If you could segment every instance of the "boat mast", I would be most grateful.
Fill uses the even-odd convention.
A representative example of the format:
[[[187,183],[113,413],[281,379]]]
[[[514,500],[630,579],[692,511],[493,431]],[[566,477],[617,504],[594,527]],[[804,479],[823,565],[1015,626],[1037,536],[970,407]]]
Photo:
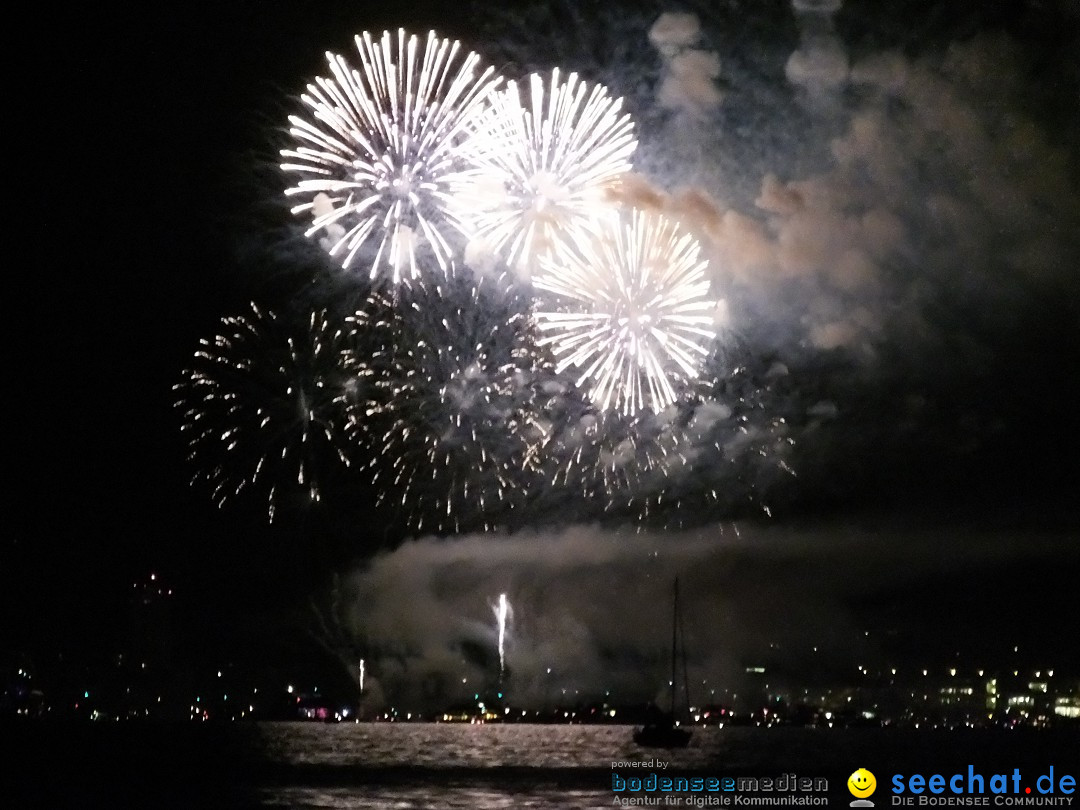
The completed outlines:
[[[684,717],[689,722],[692,718],[690,706],[690,697],[687,658],[687,644],[685,627],[680,607],[677,613],[678,619],[678,633],[681,640],[681,660],[683,672],[685,711]]]
[[[670,696],[670,716],[673,724],[675,721],[675,699],[677,667],[677,635],[679,608],[679,593],[678,578],[676,577],[674,583],[674,593],[672,635],[671,667]]]

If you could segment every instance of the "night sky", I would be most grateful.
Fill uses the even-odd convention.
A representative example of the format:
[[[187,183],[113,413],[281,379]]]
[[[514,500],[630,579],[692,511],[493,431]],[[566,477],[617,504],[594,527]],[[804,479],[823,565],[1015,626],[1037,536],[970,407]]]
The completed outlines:
[[[11,338],[9,487],[14,519],[0,549],[0,652],[88,651],[117,644],[130,584],[155,570],[176,587],[186,634],[208,640],[209,655],[255,655],[238,640],[271,636],[338,572],[373,611],[356,620],[378,639],[401,631],[432,659],[444,651],[428,638],[474,632],[374,617],[408,592],[409,615],[445,616],[448,606],[478,625],[490,625],[489,600],[506,588],[535,639],[579,615],[585,637],[581,678],[605,667],[627,643],[603,618],[654,551],[660,555],[651,582],[692,567],[691,601],[733,644],[732,670],[776,640],[817,632],[837,662],[849,662],[845,633],[894,629],[902,640],[876,654],[949,656],[958,639],[973,656],[993,657],[1022,635],[1046,664],[1080,668],[1077,644],[1062,637],[1079,616],[1080,377],[1080,16],[1071,2],[984,3],[974,12],[930,2],[848,2],[826,28],[793,13],[789,3],[731,2],[667,6],[636,4],[618,12],[598,6],[486,10],[298,3],[148,4],[122,10],[86,5],[18,32],[35,48],[8,82],[28,99],[9,111],[9,133],[31,147],[8,152],[31,195],[13,200]],[[324,66],[324,50],[349,51],[353,33],[403,25],[460,37],[509,74],[562,62],[624,95],[640,129],[638,199],[678,213],[705,235],[729,309],[728,368],[746,368],[765,405],[790,420],[795,479],[750,468],[756,494],[689,521],[686,535],[653,526],[642,536],[560,502],[508,537],[472,535],[458,545],[427,539],[412,543],[365,512],[369,491],[330,515],[292,515],[268,530],[257,508],[219,509],[192,487],[171,393],[199,340],[252,301],[302,299],[327,267],[302,243],[281,204],[275,160],[296,95]],[[718,102],[649,43],[648,30],[664,10],[699,14],[702,49],[719,55]],[[521,661],[579,653],[544,648],[537,640]],[[830,75],[837,52],[852,67],[845,84]]]

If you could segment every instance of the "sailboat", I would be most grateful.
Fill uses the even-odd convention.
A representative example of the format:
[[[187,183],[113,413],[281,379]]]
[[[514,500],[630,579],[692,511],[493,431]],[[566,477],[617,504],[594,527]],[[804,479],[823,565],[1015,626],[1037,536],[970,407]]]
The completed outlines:
[[[670,696],[669,712],[635,730],[633,734],[634,742],[643,747],[676,748],[686,747],[690,742],[692,731],[678,726],[676,719],[676,688],[677,666],[680,650],[680,638],[683,642],[681,650],[684,685],[685,710],[682,715],[689,719],[689,694],[685,650],[685,638],[680,611],[678,578],[674,581],[672,633]]]

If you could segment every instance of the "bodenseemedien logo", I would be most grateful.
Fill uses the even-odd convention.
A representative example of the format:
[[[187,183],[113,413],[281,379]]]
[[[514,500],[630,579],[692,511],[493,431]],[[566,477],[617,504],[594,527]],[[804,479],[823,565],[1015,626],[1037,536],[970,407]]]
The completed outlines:
[[[828,779],[820,777],[803,777],[791,772],[772,777],[762,776],[749,777],[669,774],[666,769],[671,763],[657,759],[643,762],[621,761],[612,763],[612,777],[613,805],[628,806],[732,807],[803,807],[828,805]]]
[[[859,768],[851,774],[847,781],[849,791],[855,799],[850,803],[849,807],[874,807],[874,803],[868,799],[876,791],[877,783],[874,774],[865,768]]]

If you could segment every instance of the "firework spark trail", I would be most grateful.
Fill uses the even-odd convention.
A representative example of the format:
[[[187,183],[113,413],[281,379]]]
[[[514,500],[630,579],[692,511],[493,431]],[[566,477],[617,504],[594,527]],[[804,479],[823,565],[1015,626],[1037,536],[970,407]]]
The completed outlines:
[[[682,530],[719,518],[743,514],[773,517],[773,500],[783,497],[783,487],[797,475],[790,461],[795,442],[792,428],[784,417],[763,410],[761,405],[738,399],[732,406],[716,399],[705,399],[695,405],[688,423],[682,431],[682,442],[675,460],[637,492],[637,497],[627,498],[627,506],[636,510],[635,520],[641,525],[670,530]]]
[[[584,387],[590,400],[603,410],[614,409],[630,416],[647,409],[657,413],[677,399],[677,384],[696,378],[715,335],[716,301],[709,298],[709,284],[696,240],[662,216],[635,210],[629,217],[614,215],[597,219],[592,230],[573,234],[572,242],[562,244],[556,255],[541,257],[542,273],[533,281],[536,288],[552,297],[539,303],[535,315],[543,346],[551,346],[559,373],[574,367],[577,385]]]
[[[497,604],[493,606],[493,610],[497,624],[498,638],[498,647],[500,666],[500,678],[505,674],[505,648],[506,634],[508,621],[512,619],[513,615],[513,611],[506,594],[502,593],[499,597]]]
[[[322,478],[339,465],[350,466],[350,448],[345,439],[345,411],[356,392],[354,384],[341,370],[342,333],[330,323],[324,311],[311,313],[302,332],[270,311],[262,311],[252,302],[250,314],[222,319],[222,333],[210,340],[203,340],[183,383],[173,386],[178,398],[175,404],[182,414],[182,431],[188,436],[189,458],[198,468],[192,483],[201,478],[211,486],[213,499],[219,506],[246,490],[264,490],[268,517],[272,523],[283,493],[300,489],[311,503],[321,500]]]
[[[540,454],[549,488],[572,496],[581,507],[575,514],[579,519],[629,520],[641,527],[682,530],[722,516],[770,514],[775,500],[783,500],[786,485],[797,475],[792,465],[795,427],[788,409],[776,410],[775,400],[791,396],[779,390],[784,378],[753,376],[748,369],[711,358],[708,369],[719,378],[698,381],[691,396],[655,414],[647,410],[631,416],[616,411],[600,412],[578,397],[572,388],[551,389],[540,410],[551,422]]]
[[[471,52],[462,57],[460,44],[429,34],[425,45],[399,28],[396,39],[386,31],[377,44],[367,32],[355,38],[362,69],[353,69],[341,55],[326,54],[332,78],[318,77],[301,97],[310,117],[290,116],[290,134],[299,145],[282,151],[283,170],[301,177],[285,194],[305,199],[291,211],[313,215],[308,237],[323,231],[329,251],[347,268],[360,258],[370,259],[370,277],[376,278],[385,263],[395,284],[406,273],[413,278],[421,272],[418,257],[429,254],[445,272],[453,251],[450,240],[459,224],[455,219],[452,195],[455,186],[467,180],[470,172],[454,152],[465,127],[500,83],[492,68],[480,70],[479,57]],[[366,244],[378,243],[373,257],[361,253]]]
[[[653,489],[657,480],[664,480],[675,470],[679,470],[685,465],[684,436],[675,418],[678,412],[674,405],[657,414],[642,412],[630,417],[617,413],[607,415],[599,425],[593,451],[595,458],[590,471],[593,480],[601,484],[605,514],[614,514],[633,507]]]
[[[354,411],[353,425],[382,455],[374,464],[376,485],[381,487],[380,503],[397,502],[407,515],[407,523],[416,530],[457,531],[470,525],[490,529],[516,506],[529,478],[533,445],[543,437],[532,406],[531,376],[537,365],[524,299],[511,287],[491,279],[479,281],[452,274],[444,279],[410,282],[399,286],[395,301],[377,291],[351,320],[357,333],[367,333],[374,350],[347,353],[346,366],[358,379],[369,380],[373,394]]]
[[[631,167],[630,159],[637,145],[630,115],[621,112],[622,100],[611,96],[603,85],[590,85],[571,72],[564,80],[556,68],[548,81],[536,73],[529,77],[527,89],[522,90],[515,81],[491,97],[490,109],[474,121],[476,130],[463,146],[463,152],[479,170],[458,188],[456,199],[471,236],[504,257],[511,266],[530,269],[537,257],[555,244],[559,233],[587,223],[596,206],[603,203],[606,191]]]
[[[537,454],[547,486],[545,492],[569,494],[579,506],[575,513],[579,519],[593,519],[621,514],[638,499],[654,479],[682,466],[681,429],[676,420],[677,410],[674,405],[657,414],[646,411],[630,417],[616,411],[600,412],[572,386],[554,380],[542,387],[543,396],[538,409],[548,421],[543,443]]]

